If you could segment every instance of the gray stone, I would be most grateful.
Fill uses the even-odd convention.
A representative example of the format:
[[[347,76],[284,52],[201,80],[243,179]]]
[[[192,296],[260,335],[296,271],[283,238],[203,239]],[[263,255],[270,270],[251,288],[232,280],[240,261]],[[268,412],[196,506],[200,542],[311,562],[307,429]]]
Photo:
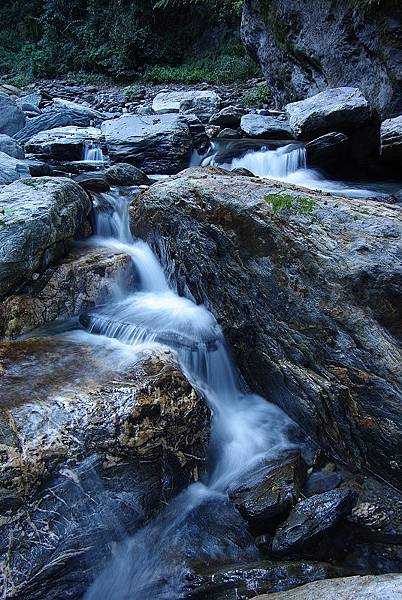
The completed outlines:
[[[321,135],[331,132],[349,133],[349,132],[377,122],[378,118],[375,112],[361,92],[357,88],[341,87],[326,90],[307,99],[292,103],[286,105],[286,111],[289,118],[289,123],[293,132],[298,139],[309,140]]]
[[[21,109],[23,105],[24,105],[28,104],[35,107],[35,109],[38,109],[43,96],[39,93],[34,92],[29,94],[28,94],[20,96],[21,97],[16,98],[16,103]]]
[[[27,161],[17,159],[3,152],[0,152],[0,185],[10,184],[12,182],[22,178],[30,177],[30,170]]]
[[[293,135],[288,122],[272,116],[266,116],[252,113],[242,116],[240,126],[246,135],[253,138],[276,139],[292,139]]]
[[[173,114],[162,114],[151,116],[125,115],[117,119],[105,121],[102,125],[110,158],[114,162],[127,162],[142,169],[146,173],[160,173],[169,174],[176,173],[186,167],[189,163],[193,144],[188,125],[183,117]]]
[[[318,598],[334,600],[401,600],[402,596],[401,590],[402,586],[402,575],[396,574],[388,574],[384,575],[376,575],[358,576],[317,581],[301,586],[289,591],[260,596],[256,596],[254,600],[317,600]]]
[[[106,170],[106,178],[110,185],[127,186],[146,185],[150,183],[150,182],[147,176],[144,172],[130,164],[126,163],[118,163],[113,165]]]
[[[0,298],[10,293],[29,280],[34,273],[43,270],[57,258],[65,253],[67,243],[71,239],[90,211],[91,205],[88,195],[78,185],[67,179],[59,178],[34,178],[15,182],[0,190],[0,209],[1,213],[0,236]]]
[[[99,113],[85,107],[72,103],[74,107],[66,106],[52,106],[44,111],[38,116],[31,119],[26,123],[25,127],[13,136],[20,143],[25,143],[38,133],[52,129],[69,126],[82,127],[87,127],[100,123],[102,119]]]
[[[385,120],[381,126],[381,160],[391,164],[397,168],[399,172],[395,173],[395,177],[399,177],[402,164],[402,115],[394,118]]]
[[[301,491],[306,475],[307,467],[298,451],[281,457],[277,460],[260,467],[257,472],[249,474],[248,480],[238,488],[229,491],[229,497],[243,516],[255,531],[266,531],[272,526],[272,520],[290,509],[299,499]]]
[[[191,90],[187,91],[182,91],[162,92],[156,95],[153,101],[152,108],[155,113],[162,113],[183,112],[192,110],[196,115],[198,111],[204,112],[206,111],[212,113],[218,109],[221,101],[220,97],[213,91],[206,90]]]
[[[24,150],[21,145],[16,142],[13,138],[9,136],[4,134],[0,134],[0,152],[4,153],[8,155],[17,159],[25,159],[25,154]]]
[[[342,477],[338,473],[334,472],[324,471],[318,471],[310,474],[303,489],[303,493],[306,497],[310,497],[319,494],[332,490],[339,486],[342,481]]]
[[[264,0],[246,0],[243,4],[243,15],[241,29],[242,39],[249,51],[259,62],[273,97],[279,107],[291,101],[306,98],[329,87],[348,86],[358,87],[374,107],[384,116],[393,116],[400,112],[402,100],[401,84],[400,13],[398,2],[356,2],[352,5],[347,1],[318,3],[314,0]]]
[[[80,185],[84,189],[89,191],[98,192],[106,192],[110,190],[110,186],[107,180],[104,172],[97,171],[97,172],[89,172],[80,173],[78,176],[74,177],[74,181]]]
[[[238,139],[240,136],[239,132],[235,130],[229,128],[225,128],[220,131],[216,137],[218,138],[225,139]]]
[[[351,489],[345,488],[334,490],[302,500],[296,504],[285,521],[276,531],[272,544],[272,551],[279,554],[287,554],[301,550],[305,544],[316,543],[323,535],[327,531],[345,517],[350,514],[357,501],[358,493]]]
[[[229,106],[224,108],[210,117],[209,124],[214,125],[224,128],[229,128],[234,129],[240,126],[241,117],[246,113],[246,109],[239,107],[233,106]]]
[[[348,137],[344,134],[336,132],[332,132],[323,135],[311,141],[306,144],[306,158],[308,166],[319,167],[326,169],[339,167],[340,163],[348,162],[347,156],[346,152],[348,148]]]
[[[65,126],[43,131],[31,137],[25,145],[26,152],[34,155],[40,158],[50,158],[59,161],[78,161],[84,159],[84,148],[86,142],[93,142],[100,144],[103,139],[102,130],[92,127],[86,127]]]
[[[0,92],[0,133],[12,136],[22,129],[26,123],[26,118],[22,110],[17,106],[16,102],[7,95]]]

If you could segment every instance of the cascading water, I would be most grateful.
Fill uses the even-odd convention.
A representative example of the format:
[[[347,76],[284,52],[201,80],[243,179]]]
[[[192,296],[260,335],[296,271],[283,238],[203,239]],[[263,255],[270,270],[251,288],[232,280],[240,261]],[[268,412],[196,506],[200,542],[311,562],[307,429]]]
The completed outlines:
[[[221,330],[212,314],[204,307],[176,294],[169,286],[162,268],[148,245],[132,238],[128,228],[127,203],[117,193],[97,195],[97,235],[92,241],[125,252],[132,257],[140,282],[140,290],[97,312],[82,318],[81,323],[91,332],[114,338],[132,346],[134,353],[136,344],[160,342],[176,350],[180,365],[190,381],[206,398],[212,414],[209,466],[204,482],[192,484],[183,492],[156,518],[117,551],[114,559],[86,594],[85,600],[173,600],[179,598],[191,556],[206,553],[211,559],[234,560],[237,554],[230,540],[230,526],[224,552],[221,541],[207,535],[203,519],[197,520],[194,515],[217,502],[223,502],[229,487],[240,480],[256,466],[292,446],[287,437],[287,431],[291,422],[282,411],[259,396],[243,392],[236,372],[226,349]],[[255,559],[255,548],[249,548],[248,556]]]
[[[355,198],[367,198],[376,195],[387,195],[395,191],[395,185],[387,186],[376,183],[371,185],[367,182],[361,184],[357,182],[347,182],[328,180],[316,169],[308,168],[306,164],[306,152],[304,146],[292,142],[273,149],[265,145],[249,148],[242,152],[242,145],[238,146],[236,151],[236,141],[229,141],[226,150],[223,142],[213,142],[210,153],[201,159],[202,166],[212,165],[229,170],[244,168],[250,171],[256,176],[273,179],[301,186],[310,189],[323,191]]]
[[[101,146],[99,142],[91,141],[85,141],[83,148],[83,160],[93,162],[103,162],[103,154]]]

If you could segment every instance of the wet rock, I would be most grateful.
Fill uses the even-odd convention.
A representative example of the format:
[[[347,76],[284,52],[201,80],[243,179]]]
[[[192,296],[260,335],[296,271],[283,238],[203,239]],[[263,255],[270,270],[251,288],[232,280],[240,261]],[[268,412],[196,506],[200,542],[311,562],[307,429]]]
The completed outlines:
[[[113,162],[127,162],[142,169],[146,173],[161,173],[168,174],[175,173],[184,168],[188,165],[192,148],[192,140],[189,128],[184,118],[173,114],[163,114],[150,116],[125,115],[117,119],[106,121],[102,124],[102,130],[105,136],[110,158]]]
[[[4,300],[0,308],[0,335],[10,337],[22,334],[60,318],[66,319],[91,309],[100,304],[104,304],[112,298],[115,291],[116,282],[124,283],[125,289],[133,289],[135,278],[134,268],[130,257],[123,253],[116,253],[106,248],[74,248],[67,257],[45,271],[40,278],[32,282],[21,294],[10,296]]]
[[[25,151],[40,158],[51,158],[58,161],[78,161],[84,159],[84,149],[86,143],[95,142],[99,144],[103,141],[102,130],[91,127],[86,128],[82,127],[66,126],[68,127],[57,127],[50,130],[43,131],[31,137],[25,145]]]
[[[30,170],[27,161],[23,160],[17,159],[4,152],[0,152],[0,185],[4,185],[9,184],[19,179],[23,178],[30,177]]]
[[[149,180],[146,174],[141,170],[128,163],[118,163],[113,165],[106,170],[106,178],[110,185],[125,186],[145,185],[149,184]]]
[[[216,137],[219,138],[224,139],[228,139],[232,138],[237,139],[240,137],[239,132],[233,129],[227,128],[225,128],[220,131]]]
[[[64,178],[40,178],[17,181],[0,190],[0,209],[2,213],[0,231],[0,297],[10,294],[22,284],[30,279],[35,272],[40,272],[65,252],[66,246],[88,214],[91,207],[89,196],[76,184]]]
[[[0,347],[2,378],[2,409],[0,430],[3,458],[0,470],[0,498],[2,510],[2,526],[0,532],[1,559],[7,562],[7,578],[2,582],[7,594],[20,600],[48,600],[55,597],[62,599],[81,597],[103,563],[111,559],[111,546],[134,532],[202,471],[208,442],[209,418],[206,406],[179,371],[172,354],[165,352],[136,355],[106,344],[89,346],[79,337],[41,339],[4,343]],[[80,577],[75,576],[79,567]]]
[[[346,574],[344,570],[329,564],[310,561],[275,561],[265,560],[254,563],[237,565],[194,575],[190,579],[185,597],[192,600],[237,600],[244,597],[253,597],[258,594],[267,592],[271,593],[286,590],[313,581]]]
[[[182,91],[162,92],[156,95],[153,100],[152,107],[153,111],[158,114],[163,113],[182,112],[191,111],[196,114],[206,112],[212,114],[218,109],[221,101],[218,95],[213,90],[190,90],[186,91]]]
[[[243,14],[241,30],[242,39],[252,56],[259,61],[273,97],[279,107],[289,102],[311,96],[329,87],[346,86],[359,87],[375,108],[390,117],[399,113],[401,105],[400,30],[400,13],[398,3],[353,3],[343,2],[319,4],[319,10],[314,2],[306,3],[300,0],[270,0],[269,4],[264,0],[246,0],[243,5]]]
[[[13,136],[19,143],[24,144],[34,136],[39,133],[53,129],[69,126],[78,127],[89,127],[100,122],[98,114],[85,107],[82,109],[75,106],[71,107],[65,106],[60,106],[56,107],[52,107],[46,110],[40,115],[31,119],[26,123],[25,127]]]
[[[8,155],[17,159],[24,159],[25,157],[24,149],[12,138],[9,136],[4,134],[0,134],[0,152],[4,153]]]
[[[254,138],[275,139],[293,139],[293,134],[288,122],[272,116],[266,116],[258,114],[247,114],[242,117],[240,126],[244,133],[250,137]]]
[[[279,554],[287,554],[298,551],[304,546],[316,542],[329,529],[349,514],[356,503],[358,494],[349,488],[343,488],[316,495],[301,501],[292,510],[284,523],[276,530],[272,545],[272,551]]]
[[[373,123],[378,123],[378,116],[358,88],[344,87],[327,90],[304,100],[288,104],[286,108],[290,126],[297,139],[310,140],[317,136],[336,131],[343,133],[347,133]]]
[[[328,170],[335,170],[339,173],[345,160],[345,153],[348,149],[348,137],[344,134],[335,132],[331,132],[323,135],[311,141],[306,144],[306,160],[308,165],[310,166],[322,168]]]
[[[402,359],[397,338],[401,331],[402,273],[398,247],[402,238],[400,206],[324,195],[255,178],[240,177],[221,170],[204,168],[189,170],[178,176],[156,184],[142,194],[131,208],[132,228],[136,235],[149,240],[159,249],[153,232],[157,231],[164,241],[176,275],[180,293],[191,293],[197,302],[206,302],[222,326],[243,375],[252,388],[281,406],[307,433],[321,444],[329,455],[358,468],[365,466],[397,485],[401,475],[398,466],[401,444],[400,411],[401,393],[400,364]],[[289,201],[289,197],[304,198],[308,214],[298,214],[297,202],[289,213],[275,214],[271,204]]]
[[[0,93],[0,134],[12,136],[22,129],[25,125],[26,117],[16,102],[7,95],[3,93]]]
[[[89,191],[98,192],[106,192],[110,190],[110,186],[106,178],[105,173],[101,172],[87,172],[81,174],[74,178],[74,181],[80,185],[84,189]]]
[[[246,112],[246,109],[240,107],[232,106],[228,106],[211,116],[209,123],[211,125],[220,126],[218,127],[235,129],[239,127],[241,119]]]
[[[254,175],[252,172],[245,168],[236,168],[231,170],[231,173],[239,176],[254,177]]]
[[[334,579],[312,582],[290,591],[283,593],[272,594],[261,596],[257,596],[255,600],[317,600],[317,598],[330,598],[334,600],[374,600],[399,600],[401,596],[402,575],[396,574],[389,574],[385,575],[378,575],[358,576]]]
[[[36,92],[33,92],[29,94],[22,95],[16,98],[16,103],[21,109],[24,105],[28,104],[38,109],[40,104],[42,100],[42,96],[41,94]]]
[[[285,512],[295,505],[299,497],[305,479],[307,467],[298,451],[289,455],[281,457],[275,462],[262,467],[250,477],[251,481],[244,484],[239,488],[229,492],[229,497],[242,515],[255,530],[266,531],[272,527],[272,520]]]
[[[310,473],[303,490],[303,494],[307,497],[310,497],[319,494],[332,490],[339,486],[342,482],[342,476],[335,472],[321,471]]]
[[[385,120],[381,125],[381,161],[385,162],[393,167],[398,169],[402,163],[402,115],[401,115],[392,119]],[[398,174],[394,172],[394,177]]]
[[[363,527],[378,529],[382,528],[389,522],[389,518],[385,512],[378,505],[367,502],[363,502],[354,507],[351,513],[348,517],[348,521]]]

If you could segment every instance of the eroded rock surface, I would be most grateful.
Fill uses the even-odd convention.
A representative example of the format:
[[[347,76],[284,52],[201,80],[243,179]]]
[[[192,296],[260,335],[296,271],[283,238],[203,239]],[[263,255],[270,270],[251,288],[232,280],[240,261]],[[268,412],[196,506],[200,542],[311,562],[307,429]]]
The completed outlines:
[[[89,338],[76,333],[66,337],[36,339],[0,344],[0,366],[2,374],[2,408],[0,422],[2,457],[0,472],[0,539],[3,585],[8,597],[26,600],[80,598],[102,562],[110,560],[111,542],[120,541],[139,527],[203,470],[209,431],[209,414],[205,404],[182,376],[171,353],[162,350],[134,355],[130,350],[106,343],[89,345]]]
[[[401,379],[400,375],[401,353],[397,338],[401,330],[400,309],[402,294],[402,273],[400,247],[402,237],[401,208],[396,205],[332,197],[254,178],[234,176],[218,170],[197,169],[154,185],[140,196],[131,210],[132,228],[138,236],[149,239],[156,249],[160,248],[157,238],[162,236],[170,269],[174,269],[180,291],[208,304],[222,326],[244,375],[252,387],[280,406],[331,454],[358,468],[366,466],[397,484],[400,480],[398,464],[402,443],[400,424]]]
[[[59,318],[68,318],[79,314],[109,301],[114,295],[118,282],[126,289],[132,289],[135,281],[135,274],[132,260],[128,255],[101,248],[78,248],[71,251],[67,258],[48,268],[36,282],[32,282],[22,293],[7,297],[0,306],[0,335],[10,337],[25,333]]]

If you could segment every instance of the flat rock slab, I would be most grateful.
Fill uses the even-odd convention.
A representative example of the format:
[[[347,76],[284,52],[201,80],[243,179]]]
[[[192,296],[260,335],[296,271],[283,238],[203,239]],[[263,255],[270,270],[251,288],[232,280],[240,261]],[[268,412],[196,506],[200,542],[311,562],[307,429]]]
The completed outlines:
[[[1,213],[0,236],[0,298],[10,293],[23,283],[29,281],[34,272],[43,270],[56,258],[65,254],[66,246],[87,216],[91,208],[90,199],[83,189],[73,182],[63,178],[33,178],[14,182],[0,190],[0,209]]]
[[[188,91],[182,91],[162,92],[156,95],[153,101],[152,108],[155,113],[170,113],[193,109],[196,113],[197,110],[214,112],[219,109],[221,99],[214,91],[204,90],[192,90]]]
[[[28,292],[7,297],[0,306],[0,335],[11,337],[25,333],[60,318],[65,319],[94,308],[97,304],[104,304],[112,298],[117,281],[124,282],[126,289],[134,288],[135,274],[131,257],[123,253],[115,252],[109,249],[80,247],[71,250],[67,258],[60,261],[45,271],[40,279],[34,282]]]
[[[293,139],[293,134],[288,122],[275,117],[256,114],[251,113],[243,116],[241,119],[240,126],[243,132],[248,136],[252,138],[277,139]]]
[[[334,131],[345,133],[362,127],[377,121],[378,117],[364,96],[357,88],[341,87],[326,90],[304,100],[285,105],[291,129],[298,139],[309,140],[320,135]]]
[[[351,512],[357,501],[358,493],[348,488],[342,488],[313,496],[297,503],[286,520],[276,531],[272,545],[272,551],[279,554],[287,554],[298,551],[303,545],[316,542],[323,534]]]
[[[173,174],[186,167],[189,163],[192,147],[192,139],[188,125],[184,118],[174,114],[163,114],[159,115],[125,115],[117,119],[105,121],[101,127],[104,134],[110,158],[114,162],[127,162],[141,169],[146,173],[156,173]]]
[[[387,574],[385,575],[378,575],[358,576],[318,581],[304,585],[295,589],[281,593],[270,594],[256,597],[255,600],[316,600],[320,598],[331,600],[402,600],[402,575],[398,574]]]
[[[40,158],[51,158],[58,161],[78,161],[84,159],[84,146],[86,142],[93,142],[100,144],[103,139],[103,135],[100,129],[92,127],[83,127],[68,126],[64,127],[57,127],[50,130],[43,131],[33,136],[25,145],[26,152],[34,155]]]

